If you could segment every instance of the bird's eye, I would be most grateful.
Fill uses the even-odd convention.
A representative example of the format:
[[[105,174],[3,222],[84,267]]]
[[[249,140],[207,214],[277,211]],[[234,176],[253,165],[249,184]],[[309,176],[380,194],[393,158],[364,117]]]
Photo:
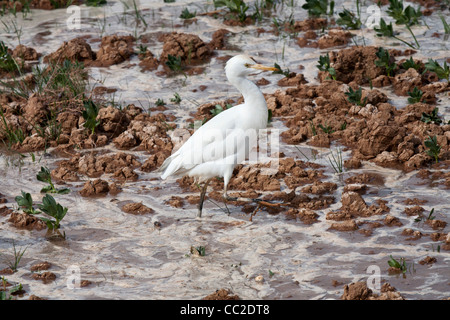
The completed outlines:
[[[248,68],[252,65],[248,63],[245,63],[244,66]]]

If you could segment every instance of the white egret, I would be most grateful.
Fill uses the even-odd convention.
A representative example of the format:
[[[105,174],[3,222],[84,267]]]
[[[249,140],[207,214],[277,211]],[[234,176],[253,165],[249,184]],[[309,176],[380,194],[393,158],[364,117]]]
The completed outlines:
[[[257,70],[268,71],[276,71],[277,68],[260,65],[252,58],[246,55],[236,55],[226,63],[225,70],[228,81],[238,89],[244,98],[244,103],[225,110],[214,117],[203,125],[174,153],[162,164],[159,171],[164,171],[161,178],[165,179],[169,176],[181,177],[186,175],[198,179],[198,183],[205,182],[201,190],[197,217],[201,217],[205,195],[209,181],[215,177],[223,177],[224,183],[223,199],[228,199],[227,192],[227,186],[236,165],[244,161],[255,144],[254,134],[258,134],[258,130],[267,128],[268,112],[266,101],[260,89],[246,77]]]

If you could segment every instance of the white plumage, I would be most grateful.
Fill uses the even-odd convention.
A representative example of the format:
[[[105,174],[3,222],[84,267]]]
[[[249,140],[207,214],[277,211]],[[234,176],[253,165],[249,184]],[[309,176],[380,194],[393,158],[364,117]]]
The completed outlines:
[[[165,179],[170,176],[182,176],[186,175],[197,178],[199,183],[204,182],[200,199],[197,216],[201,217],[204,198],[209,179],[216,177],[224,177],[224,197],[227,198],[227,186],[236,165],[243,162],[249,155],[250,150],[256,147],[254,136],[259,130],[267,128],[268,114],[267,105],[264,96],[258,87],[246,77],[256,70],[273,71],[278,69],[271,67],[266,67],[256,63],[254,59],[246,55],[237,55],[228,61],[225,68],[226,75],[229,81],[240,91],[244,98],[244,103],[225,110],[214,117],[199,128],[194,133],[178,150],[165,160],[159,170],[164,171],[161,178]]]

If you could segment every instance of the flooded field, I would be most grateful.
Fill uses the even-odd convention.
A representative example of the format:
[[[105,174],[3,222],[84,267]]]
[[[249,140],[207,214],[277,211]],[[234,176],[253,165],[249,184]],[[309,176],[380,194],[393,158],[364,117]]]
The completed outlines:
[[[99,7],[75,3],[70,8],[25,7],[18,11],[2,9],[0,39],[10,50],[0,55],[0,241],[0,272],[4,283],[3,292],[15,299],[211,299],[221,288],[228,292],[221,298],[264,299],[450,299],[450,88],[449,84],[450,40],[444,21],[450,22],[449,2],[438,0],[402,3],[422,13],[404,23],[396,23],[391,2],[379,6],[373,1],[339,1],[317,16],[303,7],[307,1],[245,1],[249,9],[235,12],[219,2],[207,1],[108,1]],[[280,72],[251,75],[264,94],[272,116],[268,129],[279,135],[276,172],[266,175],[261,164],[242,164],[236,168],[228,189],[231,196],[262,199],[277,205],[257,207],[256,202],[222,201],[223,181],[218,178],[210,184],[201,219],[196,218],[199,190],[192,178],[162,180],[156,169],[201,125],[223,109],[242,102],[240,94],[226,79],[224,68],[227,59],[244,52],[266,66],[279,66]],[[67,212],[54,230],[40,218],[54,219],[42,213],[32,215],[27,209],[42,210],[46,182],[36,177],[45,168],[49,170],[55,189],[68,188],[70,193],[49,193]],[[347,8],[353,21],[362,23],[353,29],[342,21]],[[18,197],[30,194],[33,204],[19,206]],[[394,33],[381,25],[373,27],[380,19],[393,27]]]

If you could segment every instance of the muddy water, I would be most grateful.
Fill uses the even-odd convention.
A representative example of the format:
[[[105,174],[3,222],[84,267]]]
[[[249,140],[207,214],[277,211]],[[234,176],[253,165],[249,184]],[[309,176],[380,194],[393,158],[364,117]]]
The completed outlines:
[[[328,230],[332,222],[325,220],[326,212],[340,208],[340,201],[325,210],[318,210],[319,222],[311,225],[262,212],[256,215],[252,222],[237,208],[230,207],[231,215],[226,214],[221,203],[206,202],[202,220],[195,219],[196,207],[188,204],[182,209],[173,208],[163,203],[173,195],[187,196],[173,179],[161,182],[156,174],[137,171],[139,178],[137,182],[125,184],[118,195],[99,198],[82,198],[78,193],[85,181],[70,183],[71,194],[58,196],[58,202],[70,209],[62,224],[66,241],[50,240],[45,237],[45,232],[18,230],[10,226],[5,217],[0,217],[0,248],[6,260],[12,260],[13,240],[17,248],[27,248],[17,273],[5,277],[11,282],[22,283],[28,294],[53,299],[199,299],[221,288],[227,288],[242,298],[255,299],[337,299],[342,295],[343,285],[355,281],[368,279],[370,265],[379,271],[381,282],[389,282],[408,299],[439,299],[450,296],[450,256],[448,252],[437,252],[437,243],[425,236],[418,240],[409,240],[400,233],[405,228],[420,229],[425,235],[435,231],[426,225],[419,225],[403,213],[405,199],[413,197],[429,201],[423,206],[426,212],[434,208],[438,219],[450,223],[449,192],[417,177],[416,172],[405,174],[400,171],[378,167],[370,163],[362,163],[364,168],[335,175],[328,161],[329,153],[337,148],[323,149],[300,144],[303,155],[295,147],[282,144],[280,149],[288,156],[303,160],[307,159],[325,166],[328,180],[339,184],[333,196],[340,199],[345,179],[355,173],[373,173],[383,177],[384,183],[370,186],[364,198],[369,206],[378,199],[387,200],[391,215],[401,219],[402,227],[383,227],[374,229],[370,237],[357,232],[341,232]],[[19,14],[15,22],[22,28],[21,43],[35,48],[44,55],[54,51],[65,41],[83,35],[96,39],[103,35],[121,33],[145,36],[150,50],[158,57],[163,45],[156,40],[160,33],[175,31],[198,34],[204,41],[210,41],[213,31],[225,27],[234,33],[229,39],[230,50],[218,51],[218,56],[232,55],[242,51],[254,55],[259,62],[271,65],[276,62],[283,68],[303,73],[309,82],[316,82],[318,56],[325,51],[309,48],[300,48],[288,34],[257,33],[258,26],[270,29],[271,18],[264,19],[259,25],[242,28],[223,26],[220,20],[200,15],[195,22],[186,25],[178,16],[185,7],[198,13],[214,10],[212,4],[204,1],[179,1],[169,4],[158,1],[136,2],[147,25],[137,19],[131,2],[108,1],[108,5],[101,8],[82,7],[80,29],[68,30],[66,21],[70,15],[63,9],[50,12],[35,10],[24,19]],[[225,80],[222,61],[214,57],[204,64],[205,72],[194,76],[161,77],[152,72],[142,73],[135,56],[125,63],[107,68],[90,68],[91,86],[101,85],[118,89],[112,98],[123,106],[131,102],[148,109],[159,97],[168,102],[176,91],[183,100],[179,105],[169,104],[169,112],[177,116],[177,125],[186,126],[185,120],[199,105],[209,101],[239,98],[238,92]],[[49,150],[35,154],[35,161],[4,153],[0,157],[1,193],[7,197],[9,207],[14,207],[14,198],[21,190],[32,193],[33,199],[41,199],[39,192],[43,185],[34,178],[42,165],[53,169],[60,158]],[[415,58],[448,58],[449,41],[429,37],[434,32],[443,30],[439,17],[434,15],[424,18],[428,26],[413,28],[422,46]],[[31,278],[30,265],[47,260],[57,276],[55,281],[45,284]],[[398,47],[397,41],[376,38],[372,30],[355,31],[357,44]],[[300,21],[307,16],[299,1],[296,6],[282,5],[274,13],[282,20],[291,17]],[[124,213],[120,208],[129,201],[140,202],[155,210],[154,214],[137,216]],[[389,275],[387,262],[390,256],[406,258],[409,270],[403,275]],[[271,83],[261,88],[267,94],[279,89],[276,84],[280,76],[264,74]],[[90,286],[72,290],[71,281],[78,270],[81,280],[91,280]],[[11,47],[18,44],[17,35],[5,28],[0,35]],[[439,109],[446,119],[450,119],[450,100],[442,96]],[[206,256],[198,257],[190,255],[190,247],[206,247]],[[396,106],[406,105],[406,98],[399,98],[388,91],[384,91]],[[437,262],[430,266],[422,266],[417,262],[429,255],[437,258]],[[351,2],[337,2],[336,9],[351,8]],[[132,152],[143,163],[148,156],[145,152]],[[275,119],[271,126],[283,130],[283,123]],[[398,28],[401,32],[399,36],[412,41],[405,30]],[[255,276],[264,276],[264,282],[255,282]],[[207,85],[206,91],[197,90],[200,85]],[[3,17],[2,22],[11,23],[10,17]],[[383,218],[375,216],[367,220],[379,221]],[[344,159],[348,158],[350,151],[343,151]],[[363,13],[371,3],[362,6]],[[102,179],[112,180],[107,174]],[[2,260],[0,269],[7,265]],[[110,145],[106,151],[115,151]],[[92,41],[93,50],[98,49]]]

